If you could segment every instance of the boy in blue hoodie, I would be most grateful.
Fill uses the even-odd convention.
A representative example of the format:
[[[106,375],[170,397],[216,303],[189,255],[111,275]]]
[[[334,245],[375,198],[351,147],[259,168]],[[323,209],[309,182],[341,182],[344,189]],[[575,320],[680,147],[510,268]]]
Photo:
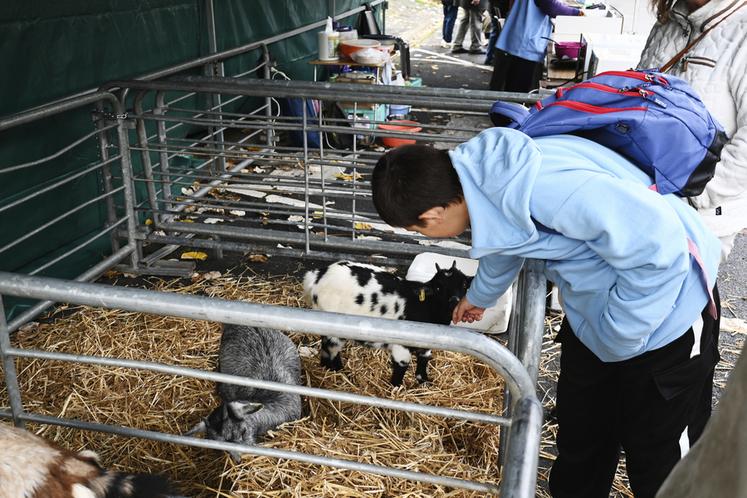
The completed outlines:
[[[491,128],[449,152],[415,144],[388,151],[378,162],[372,176],[373,201],[384,222],[437,238],[457,236],[470,227],[472,242],[471,256],[479,259],[479,268],[466,296],[454,309],[453,322],[477,320],[513,282],[526,258],[544,259],[546,277],[558,287],[566,314],[557,339],[562,345],[557,398],[558,454],[549,479],[553,497],[608,497],[621,449],[625,451],[629,480],[636,497],[653,497],[669,471],[698,438],[710,414],[713,374],[718,358],[719,304],[715,281],[720,254],[719,241],[704,227],[695,211],[675,196],[655,193],[646,174],[617,153],[585,139],[568,135],[532,139],[512,129]]]

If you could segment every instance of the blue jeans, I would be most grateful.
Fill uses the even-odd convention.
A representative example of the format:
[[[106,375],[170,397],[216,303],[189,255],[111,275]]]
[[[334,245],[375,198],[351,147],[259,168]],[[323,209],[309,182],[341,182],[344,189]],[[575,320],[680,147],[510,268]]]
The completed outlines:
[[[458,6],[454,5],[446,6],[448,5],[443,5],[443,12],[444,16],[442,32],[442,36],[443,40],[449,43],[452,41],[452,36],[458,12]]]
[[[497,42],[501,29],[501,27],[497,17],[491,13],[491,31],[488,44],[486,56],[485,65],[493,65],[493,58],[496,48],[495,46]]]

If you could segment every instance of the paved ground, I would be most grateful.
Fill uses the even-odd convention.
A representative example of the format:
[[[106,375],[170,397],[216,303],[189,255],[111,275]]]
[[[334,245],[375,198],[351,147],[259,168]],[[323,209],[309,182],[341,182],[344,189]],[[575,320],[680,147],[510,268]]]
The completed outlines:
[[[455,55],[449,54],[449,50],[440,46],[442,14],[440,2],[429,0],[390,0],[387,18],[387,33],[397,35],[408,41],[411,47],[413,75],[422,77],[425,85],[453,88],[487,89],[492,68],[482,65],[485,56],[464,54]],[[747,232],[743,232],[737,239],[735,247],[728,261],[721,267],[718,278],[724,317],[720,339],[722,361],[717,367],[714,403],[716,403],[742,347],[747,331],[744,324],[747,319]],[[543,366],[544,374],[540,384],[540,395],[547,410],[554,404],[554,385],[557,366],[558,348],[551,342],[552,332],[548,330]],[[546,491],[545,473],[553,458],[543,458],[540,465],[540,479],[538,493],[544,495]],[[555,449],[545,444],[548,439],[552,439],[555,427],[549,420],[543,438],[543,455],[552,455]],[[615,485],[618,489],[613,496],[630,496],[624,484],[620,481]]]

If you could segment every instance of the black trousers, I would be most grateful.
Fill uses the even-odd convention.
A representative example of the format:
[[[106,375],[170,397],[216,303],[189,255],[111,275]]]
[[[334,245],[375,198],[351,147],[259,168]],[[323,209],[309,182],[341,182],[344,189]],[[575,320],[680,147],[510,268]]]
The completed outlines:
[[[494,67],[490,83],[490,90],[497,91],[519,92],[526,93],[539,87],[539,81],[542,69],[542,63],[527,60],[510,54],[496,48],[493,57]]]
[[[608,498],[621,450],[625,452],[628,478],[635,498],[653,498],[671,469],[701,434],[710,415],[714,369],[719,359],[718,346],[719,319],[714,320],[704,309],[700,321],[679,338],[666,346],[625,361],[609,363],[602,362],[576,338],[568,322],[564,320],[556,340],[562,344],[557,397],[558,431],[557,440],[558,457],[552,467],[549,484],[554,498]],[[719,310],[718,290],[714,288],[714,297]]]

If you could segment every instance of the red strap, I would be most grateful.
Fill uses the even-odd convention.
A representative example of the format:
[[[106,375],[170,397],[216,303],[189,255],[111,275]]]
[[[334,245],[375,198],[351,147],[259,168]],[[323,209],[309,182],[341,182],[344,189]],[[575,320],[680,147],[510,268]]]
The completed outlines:
[[[714,320],[718,319],[718,313],[713,295],[711,283],[710,284],[707,272],[696,245],[689,237],[688,240],[688,251],[695,259],[700,269],[709,298],[709,312]]]

